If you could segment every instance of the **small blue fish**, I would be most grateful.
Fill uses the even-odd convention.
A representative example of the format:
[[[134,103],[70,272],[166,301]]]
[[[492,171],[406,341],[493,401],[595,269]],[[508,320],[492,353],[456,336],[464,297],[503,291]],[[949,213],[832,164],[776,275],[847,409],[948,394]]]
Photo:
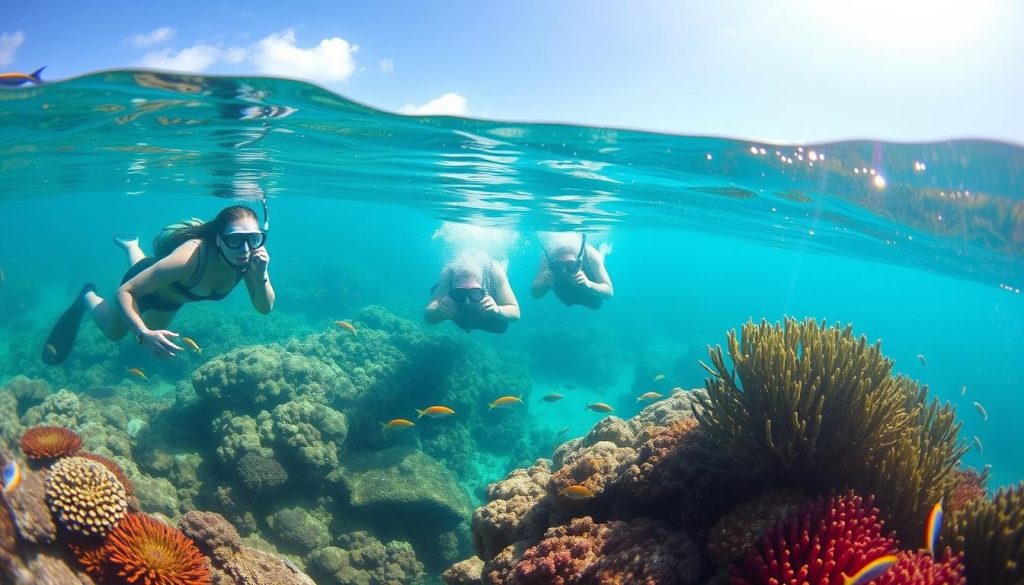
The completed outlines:
[[[17,461],[11,460],[3,467],[3,474],[2,491],[5,493],[10,493],[20,485],[22,477]]]
[[[928,517],[925,530],[925,541],[928,553],[933,559],[936,558],[935,553],[935,547],[941,530],[943,515],[942,503],[940,499],[940,502],[936,503],[931,510]]]
[[[0,73],[0,85],[15,87],[20,86],[28,82],[36,83],[37,84],[42,82],[40,75],[45,66],[44,66],[29,74],[16,72]]]
[[[844,579],[844,585],[864,585],[884,574],[889,568],[897,562],[897,555],[885,555],[870,562],[853,576],[849,576],[843,575]]]

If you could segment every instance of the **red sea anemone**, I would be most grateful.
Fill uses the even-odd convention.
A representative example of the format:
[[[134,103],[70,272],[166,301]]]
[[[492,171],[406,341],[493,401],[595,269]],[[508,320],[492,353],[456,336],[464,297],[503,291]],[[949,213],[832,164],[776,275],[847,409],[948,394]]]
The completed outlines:
[[[128,514],[107,537],[105,550],[113,571],[128,585],[210,585],[211,579],[206,559],[199,551],[191,540],[179,531],[144,514]]]
[[[746,560],[733,566],[731,580],[734,585],[751,585],[765,583],[788,585],[811,583],[818,585],[844,584],[844,575],[853,575],[871,561],[879,557],[897,552],[896,544],[893,538],[883,535],[882,523],[878,518],[878,510],[871,507],[874,499],[869,498],[865,501],[851,493],[841,496],[821,497],[798,513],[776,524],[756,547],[748,553]]]
[[[66,428],[49,426],[37,426],[29,429],[22,435],[21,446],[23,452],[29,459],[50,459],[75,455],[82,447],[82,440],[77,434]]]

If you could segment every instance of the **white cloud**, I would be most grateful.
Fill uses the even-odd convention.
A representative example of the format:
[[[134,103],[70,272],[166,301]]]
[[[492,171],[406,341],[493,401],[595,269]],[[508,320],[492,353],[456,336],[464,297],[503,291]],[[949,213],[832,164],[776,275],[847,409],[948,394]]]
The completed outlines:
[[[202,72],[218,61],[225,52],[216,47],[203,44],[198,44],[175,53],[169,48],[145,54],[139,64],[144,67],[189,72]]]
[[[148,33],[142,33],[133,35],[126,40],[127,43],[136,48],[146,48],[169,41],[175,36],[176,30],[170,27],[160,27]]]
[[[25,36],[20,30],[12,34],[4,33],[0,34],[0,66],[7,65],[13,61],[16,50],[24,43]]]
[[[400,109],[400,113],[418,115],[455,115],[464,116],[469,114],[468,105],[468,100],[464,97],[455,93],[447,93],[422,105],[418,106],[407,104]]]
[[[354,53],[358,52],[358,45],[352,45],[338,36],[321,40],[317,46],[310,48],[297,47],[294,29],[290,28],[278,33],[272,34],[260,40],[252,47],[251,60],[260,73],[327,82],[345,81],[355,70]]]
[[[244,62],[247,57],[247,50],[243,47],[231,47],[223,51],[222,55],[222,59],[225,63],[232,64],[236,64]]]
[[[386,58],[379,61],[379,67],[381,72],[386,73],[390,73],[394,71],[394,64],[392,59]]]

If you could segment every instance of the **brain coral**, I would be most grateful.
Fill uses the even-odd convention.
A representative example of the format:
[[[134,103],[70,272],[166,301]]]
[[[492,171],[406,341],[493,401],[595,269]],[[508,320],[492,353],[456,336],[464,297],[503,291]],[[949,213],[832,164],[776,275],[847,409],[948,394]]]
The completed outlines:
[[[49,459],[74,455],[82,448],[82,440],[77,434],[66,428],[50,426],[37,426],[26,430],[21,439],[21,447],[24,454],[31,459]]]
[[[46,478],[46,498],[51,511],[62,526],[72,532],[86,536],[107,534],[125,514],[127,505],[124,488],[113,474],[99,463],[78,457],[60,459],[51,469]]]
[[[112,473],[114,474],[125,490],[126,496],[130,498],[134,495],[134,487],[132,483],[127,477],[123,469],[114,461],[106,457],[90,453],[84,452],[77,455],[79,457],[91,460],[101,464]]]
[[[274,459],[254,453],[249,453],[241,458],[238,463],[237,470],[243,485],[250,490],[257,491],[273,489],[288,481],[288,475],[285,469]]]

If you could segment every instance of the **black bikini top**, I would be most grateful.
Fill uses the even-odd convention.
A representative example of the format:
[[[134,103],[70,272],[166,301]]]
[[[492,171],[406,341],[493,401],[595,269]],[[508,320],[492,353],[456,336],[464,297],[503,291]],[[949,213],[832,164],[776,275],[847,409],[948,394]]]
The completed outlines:
[[[234,288],[243,276],[242,272],[237,272],[235,282],[229,290],[220,294],[211,294],[206,296],[194,294],[191,289],[195,287],[201,280],[205,270],[207,258],[206,247],[201,243],[198,247],[199,259],[197,268],[189,280],[184,283],[175,282],[171,286],[177,293],[192,301],[210,300],[215,301],[224,299]]]

